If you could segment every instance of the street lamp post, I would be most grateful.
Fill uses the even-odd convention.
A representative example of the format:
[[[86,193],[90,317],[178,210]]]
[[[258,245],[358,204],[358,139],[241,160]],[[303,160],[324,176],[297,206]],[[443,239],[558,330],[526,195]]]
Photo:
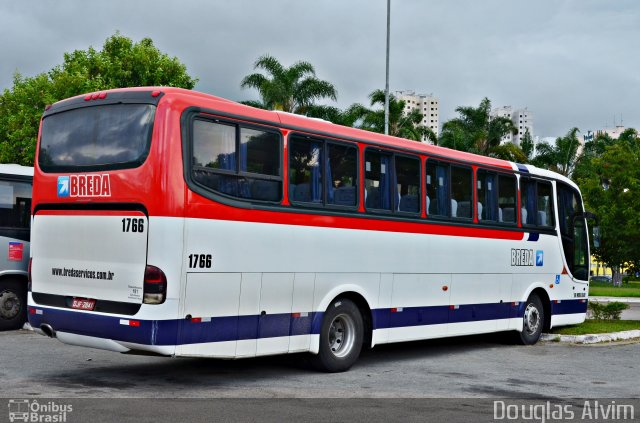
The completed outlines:
[[[384,117],[384,126],[385,134],[388,135],[389,133],[389,62],[390,40],[390,0],[387,0],[387,25],[386,48],[386,75],[385,94]]]

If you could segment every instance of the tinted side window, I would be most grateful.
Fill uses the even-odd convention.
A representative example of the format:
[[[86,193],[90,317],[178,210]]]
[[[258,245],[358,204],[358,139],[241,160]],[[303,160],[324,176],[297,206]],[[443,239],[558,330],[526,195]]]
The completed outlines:
[[[521,178],[520,180],[521,194],[521,219],[523,225],[536,225],[537,217],[536,194],[536,182],[528,178]]]
[[[357,178],[357,149],[353,147],[328,143],[327,148],[328,153],[327,174],[327,181],[328,185],[327,196],[327,203],[340,206],[357,206],[357,189],[358,185]]]
[[[322,166],[323,160],[323,142],[298,139],[292,139],[289,145],[290,156],[289,163],[289,198],[293,201],[319,204],[323,204],[323,170]]]
[[[499,222],[508,223],[516,223],[516,215],[515,213],[517,205],[516,184],[516,177],[509,175],[498,175],[498,189],[499,193],[498,204],[498,218]]]
[[[391,194],[392,183],[391,164],[392,156],[380,152],[367,150],[365,153],[365,205],[367,209],[391,210],[393,205]]]
[[[494,173],[483,170],[478,170],[477,177],[478,217],[479,221],[492,222],[498,221],[498,185],[496,182],[498,176]]]
[[[538,182],[537,187],[537,224],[540,226],[554,227],[553,196],[552,185],[548,182]]]
[[[241,127],[237,125],[195,119],[192,128],[192,178],[199,184],[211,190],[231,196],[245,199],[276,202],[282,199],[282,186],[280,148],[280,136],[277,132]]]
[[[280,168],[280,148],[277,134],[248,128],[240,128],[240,171],[259,174],[277,176],[281,175]]]
[[[402,156],[395,156],[396,185],[396,198],[398,202],[397,210],[403,212],[420,213],[420,162],[418,158],[413,158]]]
[[[426,200],[427,206],[427,215],[450,217],[450,188],[449,165],[447,164],[428,159],[426,172],[427,194]]]
[[[459,218],[472,218],[472,213],[473,209],[472,204],[472,169],[452,166],[451,173],[451,216]]]

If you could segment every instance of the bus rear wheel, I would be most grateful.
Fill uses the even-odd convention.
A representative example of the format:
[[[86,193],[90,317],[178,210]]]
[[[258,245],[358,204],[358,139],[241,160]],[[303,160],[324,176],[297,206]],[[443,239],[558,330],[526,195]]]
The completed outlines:
[[[340,372],[348,370],[358,358],[362,348],[364,332],[364,325],[362,316],[358,307],[351,301],[347,299],[337,299],[332,302],[324,315],[320,335],[320,346],[318,354],[312,357],[312,363],[317,369],[328,372]]]
[[[542,333],[545,323],[546,318],[542,302],[538,295],[532,294],[527,301],[525,307],[523,318],[523,330],[517,333],[516,340],[519,344],[526,345],[533,345],[538,341]]]
[[[0,280],[0,331],[18,329],[24,325],[27,315],[27,307],[26,284],[18,280],[12,279]]]

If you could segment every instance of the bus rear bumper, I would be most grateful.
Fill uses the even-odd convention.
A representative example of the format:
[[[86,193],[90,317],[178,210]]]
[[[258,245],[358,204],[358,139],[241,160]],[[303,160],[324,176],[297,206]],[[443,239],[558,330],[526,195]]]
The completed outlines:
[[[58,339],[65,344],[88,347],[123,353],[138,351],[170,356],[174,355],[177,332],[177,322],[173,320],[138,320],[116,316],[30,305],[29,310],[29,322],[36,333]]]

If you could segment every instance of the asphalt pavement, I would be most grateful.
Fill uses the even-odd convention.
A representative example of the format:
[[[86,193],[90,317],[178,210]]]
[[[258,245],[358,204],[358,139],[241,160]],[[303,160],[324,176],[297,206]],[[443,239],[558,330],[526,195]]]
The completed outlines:
[[[416,398],[535,398],[637,397],[640,372],[640,343],[630,343],[581,346],[552,343],[539,343],[533,346],[516,346],[505,343],[502,335],[464,337],[380,346],[365,352],[350,371],[338,374],[318,373],[310,368],[305,355],[288,355],[231,361],[190,358],[171,358],[127,355],[66,345],[29,331],[0,332],[0,345],[2,397],[35,398],[55,397],[80,398]]]

